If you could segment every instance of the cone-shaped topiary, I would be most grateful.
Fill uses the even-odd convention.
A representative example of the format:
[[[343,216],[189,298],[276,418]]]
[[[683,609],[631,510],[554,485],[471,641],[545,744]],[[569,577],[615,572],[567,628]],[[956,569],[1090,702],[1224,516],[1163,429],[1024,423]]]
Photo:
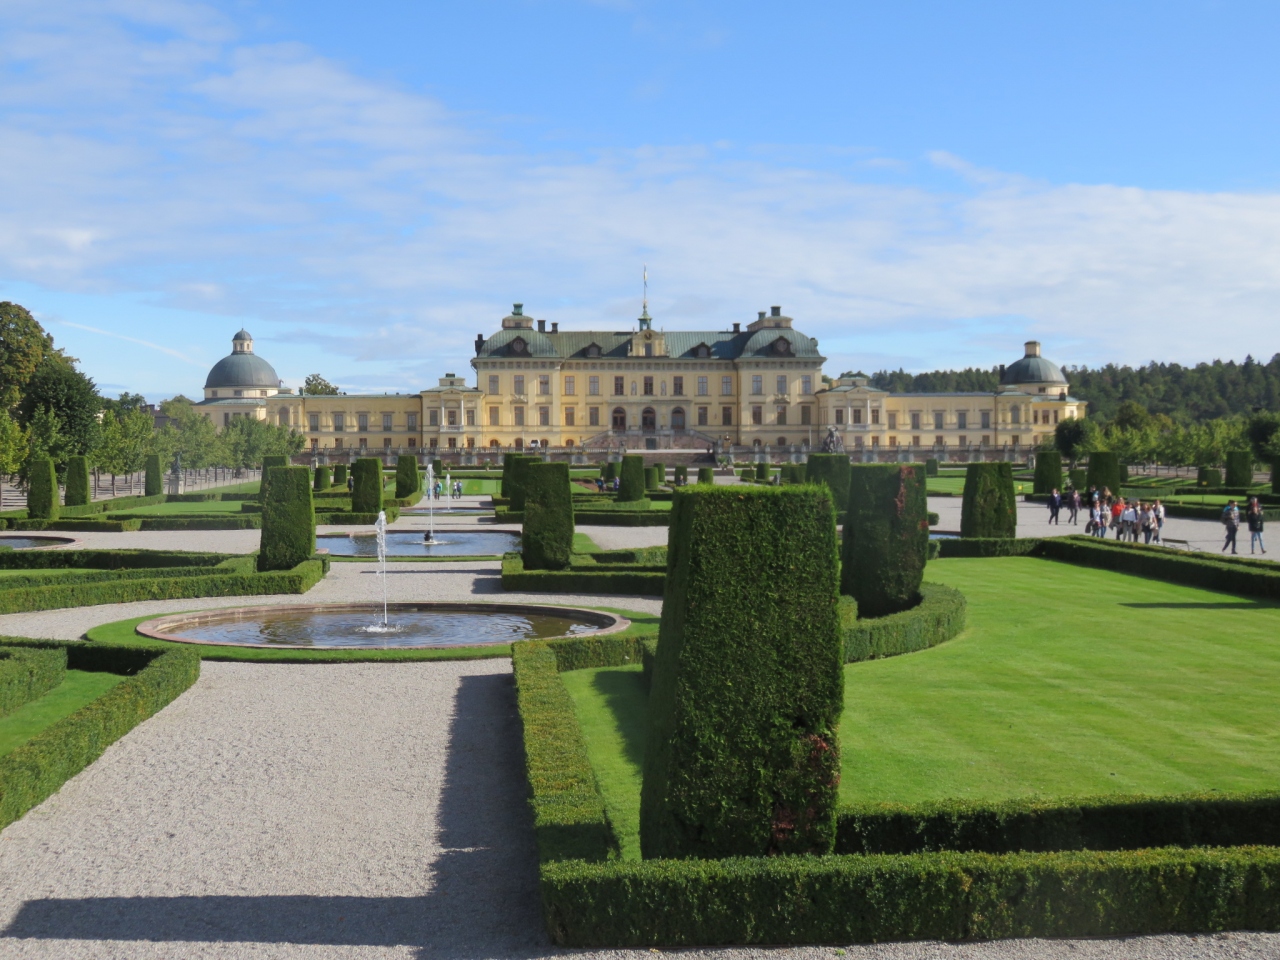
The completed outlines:
[[[535,456],[520,455],[512,463],[508,486],[510,503],[510,509],[514,511],[521,511],[525,508],[528,477],[528,470],[532,465],[542,462],[540,458]]]
[[[645,482],[643,457],[636,455],[625,455],[619,465],[619,489],[616,499],[620,502],[629,502],[642,500],[645,496]]]
[[[569,568],[574,534],[574,520],[569,468],[568,463],[546,463],[534,460],[525,470],[525,498],[522,534],[522,561],[525,569],[563,570]]]
[[[411,497],[420,489],[421,483],[416,456],[410,455],[399,455],[397,461],[395,495],[397,499]]]
[[[378,514],[383,508],[382,464],[377,458],[358,458],[352,466],[353,485],[352,490],[352,513]]]
[[[270,470],[275,467],[290,465],[287,457],[279,455],[269,455],[263,457],[262,470],[262,478],[260,483],[259,502],[265,502],[269,494],[269,484]]]
[[[153,454],[145,456],[144,492],[147,497],[162,495],[163,491],[162,475],[159,455]]]
[[[699,467],[697,474],[697,484],[714,484],[714,469],[711,467]]]
[[[1036,453],[1036,462],[1033,483],[1033,492],[1039,494],[1049,494],[1055,489],[1061,491],[1063,487],[1063,476],[1061,454],[1055,450],[1041,450]]]
[[[939,462],[937,458],[928,458],[925,462],[925,466],[926,476],[938,476],[939,468]]]
[[[273,466],[266,469],[264,481],[267,493],[262,502],[262,527],[257,565],[258,572],[291,569],[311,557],[315,552],[315,528],[310,471],[305,467]],[[357,461],[357,467],[367,461]]]
[[[348,473],[348,466],[345,464],[338,464],[333,467],[333,478],[332,482],[333,486],[341,489],[347,487]]]
[[[841,593],[856,598],[859,614],[864,617],[878,617],[903,610],[918,604],[929,540],[925,468],[922,464],[861,464],[850,466],[850,495],[843,530]]]
[[[961,537],[996,538],[1016,538],[1017,519],[1016,504],[1011,464],[1006,462],[994,463],[971,463],[967,466],[962,505]]]
[[[1114,496],[1119,497],[1123,482],[1117,453],[1109,451],[1097,451],[1089,454],[1089,460],[1086,478],[1086,487],[1096,487],[1100,494],[1105,487]]]
[[[64,503],[68,506],[79,506],[89,504],[91,499],[89,468],[87,458],[83,456],[73,456],[68,459],[67,463],[64,496]]]
[[[1197,485],[1210,488],[1217,488],[1222,486],[1222,473],[1219,469],[1208,467],[1199,467],[1197,470]]]
[[[332,485],[331,472],[329,466],[317,466],[314,476],[314,491],[319,492],[330,489]]]
[[[59,517],[58,485],[56,469],[51,458],[35,458],[28,463],[27,506],[28,518],[55,520]]]
[[[849,470],[851,465],[847,454],[809,454],[806,467],[805,483],[823,482],[831,489],[833,500],[839,510],[843,510],[848,501]]]
[[[755,480],[762,482],[768,482],[770,474],[770,467],[768,463],[764,462],[758,462],[755,466]]]
[[[828,489],[711,487],[699,485],[675,492],[662,619],[650,699],[650,731],[644,760],[641,802],[641,848],[645,858],[704,858],[829,853],[834,842],[839,763],[837,727],[843,705],[842,651],[837,618],[837,564],[834,512]]]
[[[1226,466],[1225,487],[1248,487],[1253,485],[1253,459],[1251,451],[1245,450],[1228,451],[1226,455]]]
[[[656,490],[658,486],[658,474],[656,468],[651,466],[646,466],[644,469],[644,483],[646,491]]]
[[[688,467],[685,465],[678,465],[674,467],[674,473],[673,480],[676,485],[683,485],[687,484],[688,478]]]

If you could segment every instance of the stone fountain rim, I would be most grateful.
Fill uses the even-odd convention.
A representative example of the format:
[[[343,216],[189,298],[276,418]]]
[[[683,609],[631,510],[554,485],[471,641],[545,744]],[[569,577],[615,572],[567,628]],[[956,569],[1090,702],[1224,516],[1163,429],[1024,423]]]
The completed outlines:
[[[382,603],[362,602],[300,604],[280,604],[218,608],[190,613],[169,614],[139,623],[135,629],[138,634],[150,638],[185,644],[267,649],[350,650],[383,650],[388,648],[379,644],[335,647],[317,646],[302,648],[268,644],[202,640],[164,632],[186,625],[193,626],[219,619],[247,620],[264,613],[294,612],[383,610]],[[569,634],[540,639],[544,641],[551,640],[600,636],[625,630],[632,624],[626,617],[596,609],[523,603],[451,601],[398,601],[387,604],[387,611],[405,610],[418,611],[425,608],[447,612],[509,612],[551,616],[572,616],[589,623],[599,622],[599,628],[586,633]],[[465,649],[461,646],[451,648],[422,646],[395,648],[401,650],[424,649]],[[505,645],[506,640],[464,645],[469,647]]]

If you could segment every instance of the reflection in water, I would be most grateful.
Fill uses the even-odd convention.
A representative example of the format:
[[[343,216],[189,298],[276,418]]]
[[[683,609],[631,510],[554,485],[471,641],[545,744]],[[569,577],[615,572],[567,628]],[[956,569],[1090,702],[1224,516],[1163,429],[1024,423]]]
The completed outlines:
[[[436,531],[433,541],[425,541],[422,532],[387,532],[386,537],[386,556],[483,556],[496,555],[520,549],[520,534],[498,532]],[[377,557],[376,536],[371,535],[324,535],[317,538],[317,545],[328,549],[332,556]]]
[[[15,550],[30,549],[71,542],[70,539],[42,537],[7,537],[0,537],[0,548],[7,547]]]

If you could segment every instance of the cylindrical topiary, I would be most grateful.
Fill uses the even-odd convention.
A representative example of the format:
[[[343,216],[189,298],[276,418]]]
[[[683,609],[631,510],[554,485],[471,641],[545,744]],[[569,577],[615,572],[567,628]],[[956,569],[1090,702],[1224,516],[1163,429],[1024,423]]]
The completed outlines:
[[[269,494],[269,484],[270,470],[275,467],[285,466],[289,465],[289,459],[281,455],[268,455],[263,457],[262,470],[259,494],[259,502],[264,502]]]
[[[688,467],[685,465],[678,465],[674,467],[674,483],[677,485],[683,485],[687,484],[688,478]]]
[[[57,520],[59,514],[58,485],[55,467],[52,458],[34,458],[27,464],[27,511],[29,519]]]
[[[665,485],[667,476],[665,463],[659,462],[652,465],[654,468],[658,486]]]
[[[697,484],[714,484],[714,468],[710,467],[699,467],[697,474]]]
[[[1226,458],[1226,470],[1225,483],[1226,487],[1246,488],[1253,485],[1253,458],[1250,450],[1227,451]]]
[[[432,460],[432,467],[435,477],[443,481],[444,473],[444,465],[442,459],[437,458]]]
[[[1220,470],[1216,468],[1206,467],[1199,467],[1197,471],[1197,485],[1209,488],[1218,488],[1222,486],[1222,474]]]
[[[1086,487],[1096,487],[1099,492],[1106,489],[1114,496],[1119,496],[1123,481],[1121,474],[1118,456],[1114,451],[1096,451],[1089,454],[1089,460],[1086,479]]]
[[[904,610],[918,604],[929,539],[925,467],[920,464],[861,464],[850,466],[850,495],[843,527],[841,592],[856,599],[860,616],[878,617]]]
[[[644,858],[706,859],[828,853],[834,844],[839,762],[837,727],[843,706],[842,649],[837,616],[838,563],[833,507],[828,490],[815,487],[750,489],[698,485],[674,494],[662,619],[649,703],[649,734],[644,759],[640,817],[641,848]]]
[[[331,472],[330,467],[321,465],[316,467],[314,477],[314,483],[313,487],[316,492],[320,492],[330,489],[332,485]]]
[[[767,482],[770,474],[770,465],[766,462],[758,462],[755,466],[755,480],[762,482]]]
[[[315,521],[313,507],[310,472],[306,467],[272,466],[265,471],[264,482],[267,492],[262,502],[262,526],[257,564],[258,572],[291,569],[310,558],[315,552]]]
[[[972,463],[967,466],[962,506],[961,536],[983,538],[1015,538],[1017,531],[1017,515],[1011,463],[1004,462],[994,463]]]
[[[570,566],[574,529],[574,521],[569,468],[568,463],[546,463],[532,460],[525,470],[525,497],[522,533],[522,558],[525,569],[564,570]]]
[[[656,468],[651,466],[644,467],[644,479],[646,491],[656,490],[658,486],[658,476]]]
[[[71,456],[67,462],[66,475],[64,493],[64,505],[69,506],[81,506],[89,504],[91,499],[89,466],[87,458],[83,456]]]
[[[399,455],[397,459],[395,495],[397,499],[412,497],[420,489],[421,483],[416,456],[410,455]]]
[[[937,458],[928,458],[925,462],[925,468],[926,476],[938,476],[939,468],[939,462]]]
[[[806,483],[823,482],[831,489],[833,500],[839,510],[843,510],[848,501],[850,461],[847,454],[810,454],[806,465],[805,478]]]
[[[376,514],[383,510],[383,493],[382,464],[377,458],[358,458],[352,466],[353,485],[352,490],[352,512],[358,514]]]
[[[1048,494],[1056,489],[1060,491],[1063,487],[1063,476],[1061,454],[1055,450],[1042,450],[1037,452],[1033,484],[1033,493],[1042,494]]]
[[[603,478],[607,481],[611,481],[618,477],[618,463],[612,461],[604,463],[603,470]]]
[[[510,498],[509,485],[514,463],[522,455],[515,453],[504,453],[503,460],[502,477],[500,483],[500,497],[505,498]],[[439,476],[438,472],[434,475]]]
[[[509,508],[514,511],[522,511],[525,506],[529,467],[541,462],[540,458],[526,455],[519,455],[512,461],[508,484]]]
[[[144,494],[149,497],[162,495],[163,491],[163,485],[159,454],[146,455],[145,462],[144,485]]]
[[[333,467],[333,486],[341,489],[347,487],[348,475],[348,466],[345,464],[338,464]]]
[[[754,481],[755,475],[754,467],[745,467],[741,469],[739,476],[741,480],[748,481]]]
[[[619,488],[616,500],[620,502],[630,502],[645,499],[645,481],[643,456],[635,455],[626,455],[621,460],[619,472]]]
[[[1087,490],[1087,471],[1083,469],[1071,469],[1068,474],[1070,485],[1077,490],[1082,491]]]
[[[1273,494],[1280,495],[1280,459],[1271,461],[1271,491]]]

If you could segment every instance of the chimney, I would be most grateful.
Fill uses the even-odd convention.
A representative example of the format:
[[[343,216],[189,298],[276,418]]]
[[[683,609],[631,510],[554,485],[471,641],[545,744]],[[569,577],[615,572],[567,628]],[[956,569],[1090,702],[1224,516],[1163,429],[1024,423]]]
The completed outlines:
[[[475,342],[475,351],[478,356],[484,344],[485,340],[482,334],[477,334]]]
[[[771,307],[771,317],[781,317],[781,307],[776,305]]]
[[[1025,355],[1028,357],[1038,357],[1041,355],[1040,344],[1038,341],[1027,341],[1025,344]]]
[[[558,333],[558,322],[552,322],[551,327],[551,333],[555,334]]]
[[[738,322],[733,322],[733,333],[740,333],[741,324]]]
[[[512,315],[517,316],[521,316],[523,304],[521,303],[514,303],[513,306]]]
[[[538,333],[546,333],[546,323],[545,319],[539,319],[537,322]]]
[[[758,313],[758,320],[763,320],[766,316],[766,311],[760,310]]]

